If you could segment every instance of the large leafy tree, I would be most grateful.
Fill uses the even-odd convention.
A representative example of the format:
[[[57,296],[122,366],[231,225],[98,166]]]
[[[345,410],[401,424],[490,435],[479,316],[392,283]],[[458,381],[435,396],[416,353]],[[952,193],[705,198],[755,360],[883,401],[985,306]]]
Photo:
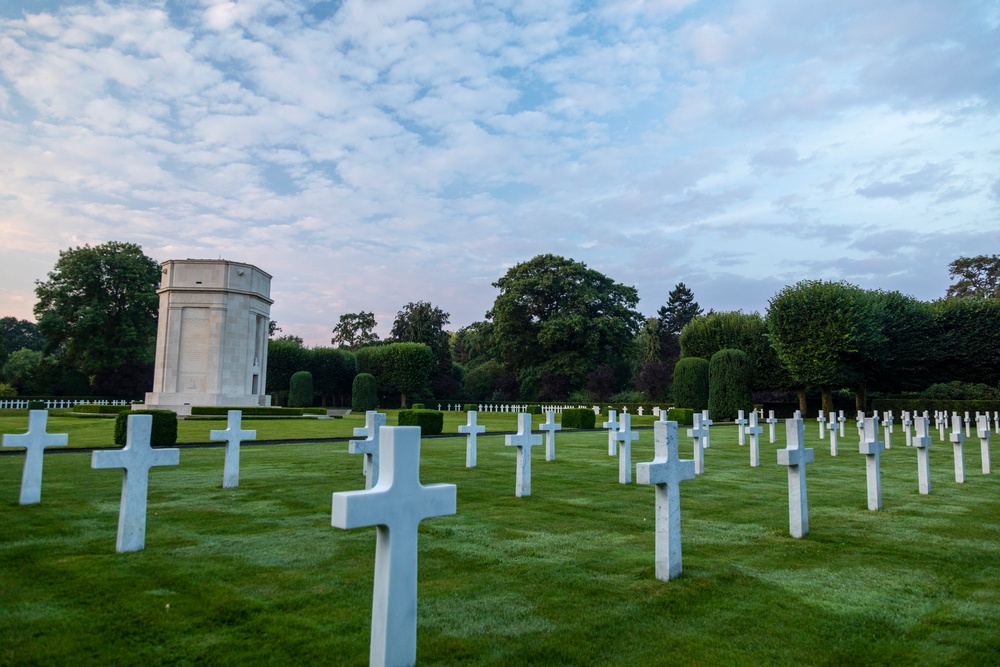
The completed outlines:
[[[62,251],[47,281],[36,283],[37,302],[34,309],[39,331],[45,339],[46,352],[61,349],[63,362],[89,375],[112,372],[127,363],[151,364],[154,358],[160,270],[157,262],[144,254],[140,246],[130,243],[110,242],[95,247],[85,246]]]
[[[973,257],[960,257],[949,264],[949,276],[957,280],[947,289],[947,297],[966,297],[1000,299],[1000,255],[981,255]]]
[[[36,324],[27,320],[18,319],[12,316],[0,318],[0,337],[6,350],[11,353],[24,348],[36,351],[43,351],[45,341]]]
[[[347,313],[340,316],[338,324],[333,328],[332,344],[351,349],[355,349],[372,344],[378,341],[379,337],[374,331],[377,323],[373,312],[363,312],[356,313]]]
[[[369,373],[375,377],[380,390],[400,392],[400,407],[407,407],[407,395],[426,388],[435,367],[435,357],[429,346],[421,343],[393,343],[388,345],[372,346],[361,348],[355,352],[358,373]]]
[[[397,314],[391,330],[392,339],[397,342],[414,343],[421,343],[431,348],[435,361],[435,367],[432,371],[430,381],[432,392],[439,398],[458,396],[460,385],[454,376],[450,343],[451,334],[444,329],[449,322],[450,314],[426,301],[408,302]]]
[[[492,346],[495,357],[519,381],[522,398],[531,399],[538,390],[545,371],[551,385],[553,376],[564,376],[569,390],[580,389],[587,381],[588,374],[603,363],[612,368],[619,383],[628,378],[634,356],[635,338],[643,319],[635,309],[639,296],[634,287],[619,284],[582,263],[546,253],[514,266],[493,285],[501,291],[487,315],[493,325]]]

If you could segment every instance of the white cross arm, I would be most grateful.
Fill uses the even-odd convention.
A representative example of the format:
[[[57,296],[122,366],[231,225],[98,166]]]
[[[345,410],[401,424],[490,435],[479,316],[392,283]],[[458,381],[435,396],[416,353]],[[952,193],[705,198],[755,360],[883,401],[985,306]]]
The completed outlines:
[[[431,517],[457,514],[457,487],[453,484],[420,485],[420,502],[400,502],[400,498],[390,493],[391,481],[387,482],[388,477],[380,476],[379,482],[374,489],[362,491],[338,492],[333,494],[331,526],[343,529],[349,529],[379,525],[388,527],[412,525]]]

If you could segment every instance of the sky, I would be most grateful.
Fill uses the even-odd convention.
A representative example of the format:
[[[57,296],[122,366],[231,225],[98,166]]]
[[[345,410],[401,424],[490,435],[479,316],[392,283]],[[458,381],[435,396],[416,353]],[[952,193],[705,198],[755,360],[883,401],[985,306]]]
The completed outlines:
[[[897,290],[926,301],[942,297],[950,283],[948,264],[958,257],[1000,253],[1000,0],[750,0],[466,1],[430,0],[78,2],[0,0],[0,314],[33,320],[34,281],[45,280],[63,249],[112,241],[135,242],[153,259],[223,259],[254,264],[272,275],[272,319],[311,346],[327,344],[341,314],[374,311],[382,337],[408,302],[428,301],[450,314],[450,330],[484,319],[498,292],[492,284],[513,266],[545,252],[571,258],[639,291],[641,313],[652,317],[676,284],[684,281],[704,310],[762,312],[780,288],[805,279],[843,280],[871,289]]]

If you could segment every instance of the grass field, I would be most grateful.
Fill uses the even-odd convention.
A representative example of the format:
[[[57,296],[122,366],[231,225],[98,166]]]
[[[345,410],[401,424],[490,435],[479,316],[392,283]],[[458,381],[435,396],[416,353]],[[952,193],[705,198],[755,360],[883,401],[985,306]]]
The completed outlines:
[[[1000,663],[1000,475],[980,475],[978,440],[966,443],[967,483],[954,483],[951,445],[935,441],[931,450],[932,494],[917,494],[916,450],[903,446],[900,432],[882,461],[884,511],[866,510],[865,463],[850,428],[835,459],[809,423],[806,444],[816,448],[816,462],[808,467],[811,534],[799,541],[788,536],[787,475],[764,436],[760,468],[750,468],[748,447],[737,447],[735,426],[714,426],[703,476],[681,484],[684,574],[669,583],[654,579],[653,489],[620,484],[604,431],[562,432],[557,436],[557,461],[544,462],[543,447],[534,450],[532,497],[514,498],[514,452],[498,437],[480,437],[478,468],[464,469],[464,438],[425,439],[422,449],[421,481],[458,484],[458,515],[425,520],[420,529],[418,663],[440,665],[803,665],[826,664],[984,665]],[[243,450],[240,488],[221,489],[223,449],[184,449],[178,467],[153,469],[145,551],[121,555],[114,552],[122,472],[90,469],[89,454],[46,455],[41,505],[17,506],[22,457],[0,456],[0,664],[190,664],[367,664],[375,538],[374,528],[343,531],[330,527],[331,492],[364,488],[361,460],[338,442],[248,447]],[[633,448],[634,463],[653,459],[652,430],[644,430]],[[682,437],[682,457],[691,457],[691,440]]]

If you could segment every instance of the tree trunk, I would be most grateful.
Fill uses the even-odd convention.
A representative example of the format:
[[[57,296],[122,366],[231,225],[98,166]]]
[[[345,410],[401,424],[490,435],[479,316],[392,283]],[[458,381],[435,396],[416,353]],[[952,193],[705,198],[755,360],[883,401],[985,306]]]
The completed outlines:
[[[401,409],[406,409],[407,407],[407,403],[406,394],[405,392],[401,392]]]
[[[807,414],[807,409],[806,392],[804,388],[802,388],[797,390],[798,393],[799,411],[804,418]]]
[[[827,418],[834,413],[833,392],[831,386],[823,386],[821,389],[822,400],[821,401],[823,411]]]
[[[855,389],[855,396],[856,410],[860,412],[866,410],[867,396],[867,389],[866,384],[862,383]]]

